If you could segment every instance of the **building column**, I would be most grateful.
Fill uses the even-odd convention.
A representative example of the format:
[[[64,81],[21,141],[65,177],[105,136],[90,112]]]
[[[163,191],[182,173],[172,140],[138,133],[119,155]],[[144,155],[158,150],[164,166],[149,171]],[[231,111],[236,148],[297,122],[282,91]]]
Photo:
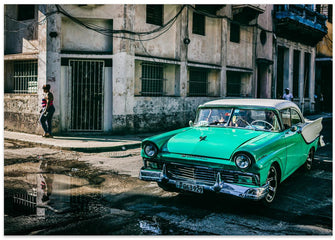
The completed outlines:
[[[315,89],[315,48],[313,48],[313,49],[310,56],[310,64],[309,79],[309,92],[310,104],[309,108],[311,112],[314,112],[315,110],[315,101],[314,97]]]
[[[281,90],[282,91],[287,88],[291,88],[289,89],[292,90],[293,82],[293,48],[291,47],[287,48],[289,49],[285,49],[284,56],[284,71],[283,88],[285,88]]]
[[[51,90],[54,95],[55,101],[54,99],[55,107],[55,118],[56,122],[55,131],[62,131],[62,122],[63,109],[60,108],[66,98],[64,98],[61,88],[61,58],[60,54],[61,48],[61,14],[53,14],[47,18],[47,22],[46,37],[47,43],[46,66],[46,83],[51,85]],[[57,11],[55,5],[47,5],[47,12]]]
[[[221,65],[222,67],[220,75],[220,97],[226,97],[227,95],[227,72],[226,68],[227,62],[227,52],[228,32],[227,33],[228,26],[228,22],[226,19],[222,19],[221,22],[221,32],[222,30],[221,39]]]
[[[184,41],[185,38],[189,38],[189,32],[190,24],[188,23],[189,19],[190,12],[188,7],[186,7],[183,11],[181,17],[181,29],[180,33],[181,37],[180,46],[180,56],[181,62],[180,66],[179,91],[180,97],[187,97],[188,81],[188,70],[187,66],[188,56],[188,44],[185,44]]]
[[[293,47],[290,47],[289,50],[289,71],[288,86],[289,88],[291,93],[292,93],[293,87],[293,69],[294,55],[294,51]]]
[[[301,110],[303,111],[304,103],[304,52],[302,49],[300,52],[299,70],[299,102]]]
[[[134,96],[135,86],[134,82],[135,80],[135,49],[134,42],[128,39],[113,39],[113,64],[112,69],[109,73],[112,77],[112,81],[109,85],[108,89],[105,89],[105,94],[112,94],[112,124],[108,126],[106,124],[104,127],[110,128],[114,131],[122,131],[127,128],[130,132],[134,127],[134,119],[133,121],[135,102]],[[135,17],[135,6],[131,4],[125,4],[123,7],[123,22],[115,26],[115,28],[122,28],[133,32]],[[127,36],[125,33],[123,37]]]

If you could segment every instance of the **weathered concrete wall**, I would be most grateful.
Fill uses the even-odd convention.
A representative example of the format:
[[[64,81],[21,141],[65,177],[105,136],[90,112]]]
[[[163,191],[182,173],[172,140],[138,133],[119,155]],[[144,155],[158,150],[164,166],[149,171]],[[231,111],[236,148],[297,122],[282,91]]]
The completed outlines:
[[[5,15],[4,20],[5,26],[4,26],[6,30],[4,40],[5,46],[5,54],[28,53],[34,52],[38,52],[39,47],[37,39],[38,24],[36,24],[37,17],[37,7],[35,10],[35,19],[31,19],[22,21],[17,21],[17,5],[5,5],[4,7]]]
[[[29,133],[42,134],[43,131],[39,123],[40,100],[37,94],[4,94],[4,129],[7,130],[20,131]],[[56,132],[60,129],[58,127],[59,125],[58,118],[53,121],[54,132]]]
[[[61,47],[63,51],[85,51],[94,52],[98,51],[107,52],[112,52],[113,48],[113,37],[103,35],[96,32],[88,29],[75,23],[69,19],[62,17],[61,38]],[[91,19],[87,20],[88,19],[79,19],[86,23],[94,24],[100,27],[112,29],[112,20]]]
[[[230,31],[230,23],[228,23],[228,30],[227,53],[227,65],[236,67],[253,69],[253,54],[254,56],[253,49],[253,27],[250,27],[241,25],[240,28],[240,42],[236,43],[229,41]]]
[[[205,102],[217,99],[218,98],[213,98],[203,97],[205,98],[193,97],[184,98],[178,97],[173,98],[171,97],[136,97],[136,101],[133,114],[123,115],[113,115],[113,132],[137,132],[160,131],[169,130],[187,126],[189,121],[190,120],[194,121],[197,107]]]
[[[176,35],[179,34],[179,30],[176,27],[175,23],[170,29],[158,38],[151,41],[147,41],[139,43],[136,43],[136,47],[135,54],[144,55],[148,55],[157,56],[165,58],[169,58],[174,59],[179,57],[177,54],[176,49],[179,48],[179,44],[176,43]],[[159,27],[159,26],[146,23],[146,4],[139,4],[134,6],[135,10],[135,16],[133,24],[133,31],[139,32],[150,31]],[[178,13],[182,5],[164,5],[164,23],[165,23]],[[156,36],[159,33],[156,33],[143,37],[143,39],[148,39]]]
[[[222,35],[221,30],[221,19],[218,19],[206,17],[205,22],[205,36],[194,34],[192,32],[193,15],[191,10],[189,10],[189,34],[191,42],[188,46],[188,60],[191,61],[205,63],[210,64],[214,64],[221,65],[221,39]]]
[[[269,60],[273,60],[273,32],[272,34],[273,28],[273,22],[272,17],[273,5],[262,5],[265,10],[265,12],[259,15],[258,20],[257,22],[260,27],[257,30],[257,50],[256,48],[257,54],[257,58],[261,58]],[[264,31],[266,35],[266,41],[263,45],[261,42],[261,32]]]

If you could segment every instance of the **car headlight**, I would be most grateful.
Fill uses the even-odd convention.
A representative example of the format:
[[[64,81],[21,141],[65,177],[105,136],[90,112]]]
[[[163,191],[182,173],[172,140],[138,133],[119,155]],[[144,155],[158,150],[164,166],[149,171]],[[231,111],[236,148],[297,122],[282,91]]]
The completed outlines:
[[[146,143],[144,147],[144,151],[147,156],[150,157],[155,157],[157,155],[158,151],[157,147],[152,143],[150,142],[148,143]]]
[[[234,161],[237,167],[244,170],[244,169],[248,169],[251,165],[251,160],[249,156],[245,154],[238,154],[234,157]]]

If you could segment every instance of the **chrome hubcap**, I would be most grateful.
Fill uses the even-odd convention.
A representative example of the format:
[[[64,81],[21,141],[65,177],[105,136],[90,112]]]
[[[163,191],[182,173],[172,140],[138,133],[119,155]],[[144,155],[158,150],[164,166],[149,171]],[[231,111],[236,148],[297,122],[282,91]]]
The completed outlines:
[[[271,166],[268,176],[267,181],[268,186],[269,184],[269,191],[265,198],[268,203],[272,202],[275,196],[277,189],[277,172],[275,167],[273,166]]]

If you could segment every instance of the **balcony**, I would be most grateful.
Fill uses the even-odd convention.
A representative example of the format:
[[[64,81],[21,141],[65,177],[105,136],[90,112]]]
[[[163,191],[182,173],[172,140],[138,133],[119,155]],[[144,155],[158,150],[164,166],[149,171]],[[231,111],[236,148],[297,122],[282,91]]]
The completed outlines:
[[[232,5],[232,9],[233,17],[235,21],[238,21],[244,24],[248,24],[251,20],[253,20],[257,18],[259,14],[261,14],[265,12],[265,9],[259,5],[243,4],[239,5]]]
[[[313,46],[317,44],[327,34],[327,30],[326,21],[327,17],[315,11],[308,5],[275,5],[274,12],[275,23],[276,29],[276,35],[287,39]]]

